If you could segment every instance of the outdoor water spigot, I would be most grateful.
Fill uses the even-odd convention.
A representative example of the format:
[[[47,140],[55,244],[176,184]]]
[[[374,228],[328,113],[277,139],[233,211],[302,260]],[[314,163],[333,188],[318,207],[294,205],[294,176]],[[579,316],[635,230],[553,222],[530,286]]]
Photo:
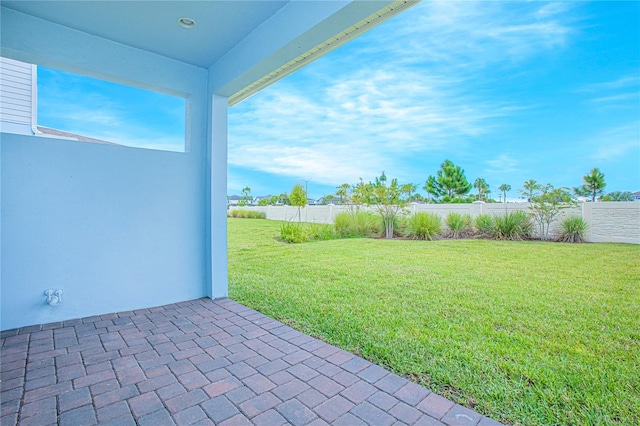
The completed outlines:
[[[61,301],[62,290],[58,289],[58,290],[47,289],[44,293],[46,297],[46,303],[50,305],[51,306],[57,306]]]

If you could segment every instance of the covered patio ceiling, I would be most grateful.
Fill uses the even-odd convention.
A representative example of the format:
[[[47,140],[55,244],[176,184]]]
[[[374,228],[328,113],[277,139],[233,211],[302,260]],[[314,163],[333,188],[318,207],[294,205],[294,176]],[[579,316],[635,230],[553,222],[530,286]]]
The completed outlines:
[[[31,17],[27,20],[37,28],[39,19],[81,32],[208,70],[214,78],[214,93],[229,98],[230,106],[238,102],[412,5],[416,0],[303,1],[299,0],[279,1],[82,1],[35,1],[3,0],[3,55],[28,62],[39,63],[39,58],[26,56],[19,51],[26,46],[18,40],[12,40],[12,35],[19,37],[19,27],[14,32],[11,25],[24,20],[14,19],[16,13]],[[182,18],[187,18],[196,24],[191,28],[186,28],[178,22]]]
[[[243,39],[284,7],[288,1],[98,1],[23,1],[9,0],[2,2],[3,6],[16,11],[97,36],[174,59],[203,68],[208,68],[219,60]],[[192,18],[196,24],[195,28],[188,29],[178,25],[178,19],[185,17]]]

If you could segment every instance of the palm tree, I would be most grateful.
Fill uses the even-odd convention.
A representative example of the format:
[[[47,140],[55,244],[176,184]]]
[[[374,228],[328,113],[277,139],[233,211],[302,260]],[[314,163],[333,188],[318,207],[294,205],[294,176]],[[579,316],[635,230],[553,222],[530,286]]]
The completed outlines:
[[[632,195],[631,192],[627,191],[614,191],[605,195],[600,198],[601,201],[633,201]]]
[[[351,186],[347,183],[345,183],[337,187],[336,195],[340,198],[341,204],[346,204],[349,202],[349,198],[350,190]]]
[[[574,188],[574,192],[578,195],[582,196],[591,197],[591,201],[595,202],[597,196],[603,194],[606,183],[604,178],[604,174],[597,168],[593,168],[590,172],[582,177],[582,178],[585,183],[579,187]]]
[[[510,191],[511,190],[511,186],[508,184],[501,184],[498,189],[503,193],[503,202],[506,203],[506,193]]]
[[[404,184],[401,189],[407,193],[407,198],[410,202],[414,201],[414,197],[413,193],[416,191],[417,187],[418,186],[412,183],[407,183],[409,184]]]
[[[477,189],[478,191],[478,200],[481,201],[483,200],[483,195],[489,192],[489,186],[486,181],[482,178],[478,178],[473,182],[473,187]]]
[[[528,202],[532,202],[534,194],[534,192],[538,191],[542,189],[542,185],[537,182],[536,180],[530,179],[526,181],[523,183],[524,191],[519,191],[523,194],[526,194]]]

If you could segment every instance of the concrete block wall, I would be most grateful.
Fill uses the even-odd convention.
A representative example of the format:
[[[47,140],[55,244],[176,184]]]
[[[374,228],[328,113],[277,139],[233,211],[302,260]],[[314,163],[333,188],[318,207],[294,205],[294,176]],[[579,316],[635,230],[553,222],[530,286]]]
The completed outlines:
[[[603,203],[581,203],[577,206],[564,210],[559,217],[551,226],[550,233],[551,238],[558,235],[560,224],[565,217],[572,216],[580,216],[586,220],[589,226],[587,233],[587,239],[592,242],[616,242],[640,244],[640,202],[605,202]],[[496,216],[519,210],[530,212],[528,203],[490,203],[477,202],[469,204],[410,204],[407,208],[407,214],[413,214],[419,212],[432,212],[444,219],[449,212],[457,212],[463,214],[469,214],[473,217],[483,214],[488,214]],[[353,207],[337,205],[324,205],[322,206],[308,206],[300,210],[301,221],[306,222],[331,224],[338,213],[345,211],[350,211]],[[268,220],[293,221],[298,221],[298,208],[290,206],[275,206],[257,207],[253,206],[239,207],[233,206],[229,209],[252,210],[264,212]],[[535,223],[534,231],[537,236],[538,227]]]
[[[640,244],[640,203],[636,202],[609,202],[605,203],[587,203],[583,204],[583,216],[590,226],[588,233],[589,240],[595,242],[620,242]]]

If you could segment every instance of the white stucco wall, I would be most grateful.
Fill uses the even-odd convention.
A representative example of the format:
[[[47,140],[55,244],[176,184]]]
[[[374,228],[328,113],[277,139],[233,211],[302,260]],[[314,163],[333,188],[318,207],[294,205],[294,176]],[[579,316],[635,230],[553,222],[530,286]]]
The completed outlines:
[[[590,225],[588,236],[591,242],[629,242],[640,244],[640,203],[636,202],[608,202],[606,203],[588,203],[584,204],[584,216]]]
[[[583,203],[578,206],[564,210],[558,218],[552,225],[550,231],[550,237],[556,236],[562,219],[568,216],[582,216],[589,225],[587,236],[588,240],[594,242],[619,242],[640,244],[640,202],[604,202],[602,203]],[[529,203],[474,203],[470,204],[410,204],[407,208],[407,213],[412,214],[418,212],[431,212],[437,214],[444,219],[449,212],[457,212],[463,214],[469,214],[473,217],[482,214],[501,215],[505,213],[519,210],[528,211]],[[301,211],[302,221],[321,223],[332,223],[337,213],[348,210],[346,206],[307,206]],[[243,207],[232,206],[229,210],[256,210],[265,212],[268,220],[297,220],[297,208],[289,206]],[[539,231],[535,225],[534,232]]]

